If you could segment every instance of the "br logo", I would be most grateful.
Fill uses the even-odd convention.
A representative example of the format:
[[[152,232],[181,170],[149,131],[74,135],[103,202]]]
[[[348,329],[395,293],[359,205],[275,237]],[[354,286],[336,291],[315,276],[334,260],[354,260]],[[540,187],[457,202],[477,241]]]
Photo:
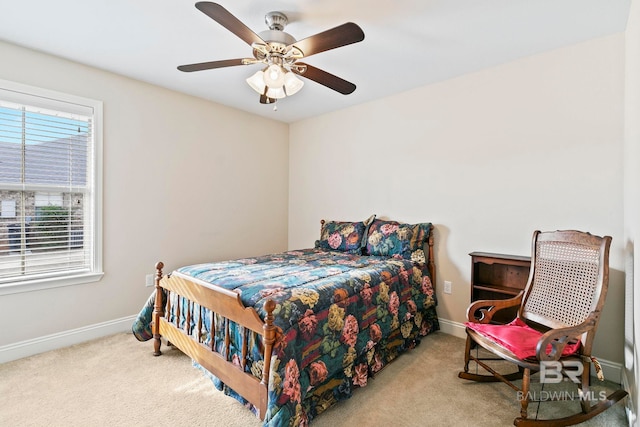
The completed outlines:
[[[576,383],[581,383],[580,377],[583,372],[583,364],[577,360],[567,360],[562,362],[558,361],[542,361],[540,364],[540,383],[559,383],[568,379]],[[565,375],[568,378],[564,378]]]

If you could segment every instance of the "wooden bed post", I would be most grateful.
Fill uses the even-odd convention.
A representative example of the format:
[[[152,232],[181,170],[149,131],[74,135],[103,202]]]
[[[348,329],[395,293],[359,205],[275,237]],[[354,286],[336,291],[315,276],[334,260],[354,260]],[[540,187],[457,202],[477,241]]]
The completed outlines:
[[[155,300],[154,304],[152,329],[154,341],[154,356],[158,356],[162,354],[160,349],[161,345],[160,324],[160,320],[164,315],[164,309],[162,301],[163,290],[160,285],[160,281],[163,275],[162,270],[164,265],[161,261],[155,264],[156,271],[155,282]]]
[[[263,327],[264,333],[264,342],[265,346],[264,355],[264,366],[261,384],[264,384],[268,389],[269,380],[271,357],[272,350],[276,339],[275,335],[276,329],[274,325],[274,318],[273,311],[277,305],[270,299],[265,302],[265,309],[267,313],[264,320],[265,322]]]
[[[434,257],[434,238],[433,234],[434,228],[431,224],[428,241],[428,268],[430,273],[432,286],[435,291],[436,285],[436,273]]]

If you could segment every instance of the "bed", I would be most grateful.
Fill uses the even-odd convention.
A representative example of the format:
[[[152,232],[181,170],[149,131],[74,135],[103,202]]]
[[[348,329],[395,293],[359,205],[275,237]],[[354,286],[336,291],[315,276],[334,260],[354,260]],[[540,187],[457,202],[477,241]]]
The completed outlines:
[[[186,266],[164,275],[162,261],[156,264],[155,291],[139,314],[132,328],[137,339],[154,341],[154,355],[161,355],[161,337],[191,357],[196,365],[212,378],[217,387],[245,404],[268,426],[306,425],[319,414],[334,404],[349,397],[355,389],[363,387],[385,366],[404,352],[418,345],[422,337],[439,329],[436,312],[433,226],[429,223],[409,224],[372,218],[362,221],[322,221],[320,239],[310,248],[250,258]]]

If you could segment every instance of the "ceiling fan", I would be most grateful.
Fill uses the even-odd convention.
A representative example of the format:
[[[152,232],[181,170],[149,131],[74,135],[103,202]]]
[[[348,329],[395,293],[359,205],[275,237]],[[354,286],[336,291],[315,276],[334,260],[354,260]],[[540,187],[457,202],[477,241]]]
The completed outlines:
[[[354,23],[350,22],[344,24],[298,41],[291,35],[283,31],[288,22],[286,15],[280,12],[268,12],[264,20],[270,29],[256,34],[221,5],[211,2],[197,2],[196,8],[250,45],[253,50],[253,58],[240,58],[182,65],[177,67],[179,71],[190,72],[242,65],[262,64],[264,67],[246,80],[253,89],[260,94],[260,104],[271,104],[282,98],[292,95],[301,89],[304,83],[297,76],[304,77],[345,95],[352,93],[356,88],[355,84],[315,67],[298,61],[315,54],[361,41],[365,38],[362,29]]]

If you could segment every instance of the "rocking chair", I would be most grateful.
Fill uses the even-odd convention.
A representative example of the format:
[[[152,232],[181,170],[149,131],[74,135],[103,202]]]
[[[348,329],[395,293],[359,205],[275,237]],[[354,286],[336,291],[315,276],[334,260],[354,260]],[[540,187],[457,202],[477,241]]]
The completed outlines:
[[[533,236],[531,265],[527,286],[514,298],[503,300],[484,300],[473,302],[467,309],[465,361],[464,370],[458,374],[460,378],[482,382],[502,381],[514,389],[521,404],[520,416],[514,419],[515,426],[567,426],[585,421],[599,414],[626,396],[627,391],[617,390],[592,405],[595,395],[590,390],[590,367],[593,362],[598,375],[602,380],[600,365],[591,353],[595,335],[607,292],[609,276],[608,260],[611,236],[601,237],[578,231],[535,232]],[[540,383],[558,382],[566,377],[577,384],[581,411],[565,418],[540,420],[528,418],[528,406],[535,394],[530,391],[531,374],[540,372]],[[497,311],[510,307],[518,307],[517,316],[508,324],[492,323],[492,318]],[[491,360],[507,361],[516,365],[518,370],[509,374],[497,373],[497,368],[486,363]],[[470,371],[469,366],[471,360],[492,375]],[[479,356],[481,349],[492,354],[486,357]],[[513,383],[521,379],[520,388]]]

